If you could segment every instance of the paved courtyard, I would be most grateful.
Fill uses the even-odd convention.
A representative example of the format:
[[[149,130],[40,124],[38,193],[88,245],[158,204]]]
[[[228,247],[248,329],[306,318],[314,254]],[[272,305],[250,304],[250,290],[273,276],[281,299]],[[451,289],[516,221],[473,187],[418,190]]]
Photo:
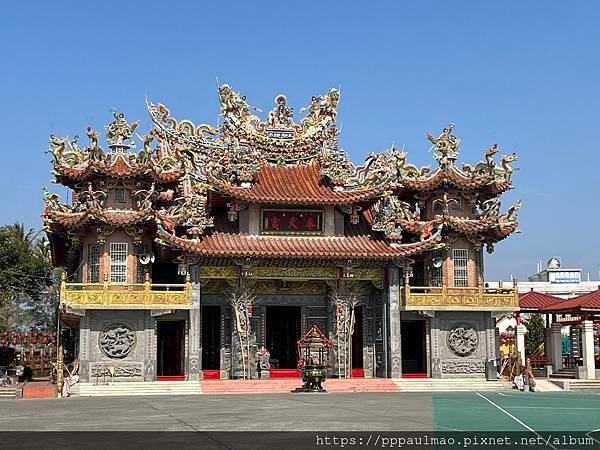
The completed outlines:
[[[265,431],[307,431],[328,430],[367,431],[371,430],[392,431],[445,431],[521,431],[530,428],[540,431],[548,431],[562,429],[588,431],[600,428],[600,392],[577,393],[571,392],[529,393],[509,392],[403,393],[304,394],[223,395],[99,397],[80,397],[61,399],[1,400],[0,409],[11,412],[0,418],[0,431]]]
[[[189,396],[107,397],[38,400],[1,400],[0,406],[6,413],[0,420],[0,431],[85,431],[112,432],[80,438],[94,448],[114,448],[115,438],[119,448],[139,448],[141,444],[155,448],[160,443],[168,443],[175,448],[246,448],[288,447],[290,437],[279,446],[272,442],[267,446],[256,445],[256,435],[222,435],[218,431],[316,431],[320,432],[403,431],[477,431],[498,432],[515,431],[536,436],[545,432],[567,431],[588,433],[598,438],[600,427],[600,393],[593,392],[579,393],[568,392],[532,393],[503,392],[407,393],[369,393],[312,395],[308,394],[288,394]],[[0,436],[12,449],[31,448],[31,439],[46,439],[44,448],[78,448],[73,442],[77,435],[5,434]],[[312,448],[314,436],[300,435],[298,439],[307,441],[292,448]],[[174,433],[150,433],[148,432],[202,431],[202,434]],[[113,433],[116,431],[141,431],[145,433]],[[188,442],[190,435],[196,440],[191,447]],[[112,446],[107,443],[112,438]]]
[[[323,430],[432,430],[431,394],[366,394],[286,394],[199,396],[96,397],[84,397],[65,399],[7,401],[0,403],[0,407],[9,407],[11,412],[0,420],[0,430],[75,431],[135,430],[146,431],[282,431]]]

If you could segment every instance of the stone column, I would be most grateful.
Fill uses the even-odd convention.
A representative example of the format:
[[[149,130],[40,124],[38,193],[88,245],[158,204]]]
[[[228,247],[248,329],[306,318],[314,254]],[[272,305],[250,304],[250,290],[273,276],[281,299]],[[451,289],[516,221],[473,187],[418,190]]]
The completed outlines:
[[[388,289],[387,296],[389,312],[389,345],[390,350],[389,357],[390,365],[388,377],[396,378],[400,378],[402,371],[401,346],[400,298],[400,278],[399,269],[393,265],[388,268]]]
[[[594,328],[592,320],[583,320],[581,328],[582,338],[582,349],[583,363],[586,370],[583,373],[585,379],[595,379],[595,367],[594,344]]]
[[[188,380],[196,381],[201,379],[201,325],[200,302],[200,282],[193,282],[191,285],[191,300],[192,306],[189,312],[189,349],[187,373],[188,373]]]
[[[550,350],[551,352],[548,356],[551,358],[553,371],[555,372],[563,368],[562,363],[562,323],[556,322],[551,325],[550,332],[550,337],[549,342],[551,342],[551,346]]]
[[[90,319],[88,314],[80,318],[79,356],[79,371],[80,381],[84,382],[88,382],[90,378],[89,368],[90,352]]]
[[[515,332],[515,344],[517,352],[520,354],[522,363],[525,364],[526,359],[525,344],[525,335],[527,331],[526,327],[523,325],[517,325]]]
[[[500,338],[500,330],[497,326],[494,331],[495,347],[495,357],[498,361],[501,357],[500,348],[501,343]]]

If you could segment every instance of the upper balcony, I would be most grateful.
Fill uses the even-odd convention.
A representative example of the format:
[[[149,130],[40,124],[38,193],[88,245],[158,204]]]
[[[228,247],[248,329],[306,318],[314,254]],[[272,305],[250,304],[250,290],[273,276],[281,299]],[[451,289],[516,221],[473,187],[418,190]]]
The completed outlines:
[[[481,285],[477,287],[451,287],[444,285],[440,287],[433,287],[405,286],[403,290],[402,305],[406,310],[450,310],[499,311],[517,311],[519,307],[519,298],[515,279],[512,285],[506,287],[501,284],[494,288],[485,287]]]
[[[185,284],[153,284],[149,281],[139,284],[112,284],[107,282],[101,283],[68,283],[63,279],[60,293],[61,305],[76,309],[191,309],[191,286],[188,278]]]

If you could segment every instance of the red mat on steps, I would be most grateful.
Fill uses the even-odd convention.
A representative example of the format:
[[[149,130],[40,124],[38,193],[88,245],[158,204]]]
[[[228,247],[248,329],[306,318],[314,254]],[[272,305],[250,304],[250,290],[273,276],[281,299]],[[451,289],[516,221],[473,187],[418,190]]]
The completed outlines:
[[[364,378],[364,370],[359,368],[353,368],[351,371],[351,378]]]
[[[181,376],[158,376],[156,377],[156,381],[185,381],[185,376],[183,375]]]
[[[202,371],[203,375],[203,379],[208,380],[208,379],[215,380],[219,380],[220,378],[220,370],[204,370]]]
[[[272,378],[299,378],[300,374],[298,370],[294,369],[271,369],[270,372],[269,377]]]
[[[406,379],[415,378],[427,378],[427,373],[403,373],[401,376],[401,378],[408,378]]]

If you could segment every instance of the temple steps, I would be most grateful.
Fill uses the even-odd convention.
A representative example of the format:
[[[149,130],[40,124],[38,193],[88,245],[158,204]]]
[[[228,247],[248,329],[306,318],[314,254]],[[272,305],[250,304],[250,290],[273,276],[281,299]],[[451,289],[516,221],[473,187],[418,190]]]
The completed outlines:
[[[289,393],[293,390],[302,386],[301,378],[291,378],[287,379],[247,380],[206,380],[201,382],[202,392],[205,394],[257,394],[280,393]],[[322,384],[328,393],[382,392],[398,392],[398,388],[392,380],[388,379],[368,378],[358,378],[354,379],[328,379]]]
[[[159,381],[157,382],[118,382],[107,385],[96,385],[93,383],[80,383],[78,392],[73,392],[73,395],[86,396],[121,396],[144,395],[196,395],[202,393],[201,388],[198,381],[177,381],[173,382],[167,381]]]
[[[459,391],[463,392],[470,391],[499,391],[511,389],[511,383],[502,381],[490,381],[479,379],[429,379],[393,379],[401,392],[444,392]]]
[[[571,379],[575,379],[576,377],[576,369],[574,368],[568,369],[562,368],[557,371],[552,373],[549,378]]]
[[[564,390],[571,391],[600,391],[600,380],[573,379],[553,379],[552,382]]]
[[[7,386],[4,386],[0,387],[0,399],[12,399],[16,398],[16,389],[15,387]]]

